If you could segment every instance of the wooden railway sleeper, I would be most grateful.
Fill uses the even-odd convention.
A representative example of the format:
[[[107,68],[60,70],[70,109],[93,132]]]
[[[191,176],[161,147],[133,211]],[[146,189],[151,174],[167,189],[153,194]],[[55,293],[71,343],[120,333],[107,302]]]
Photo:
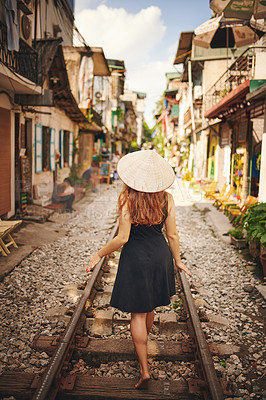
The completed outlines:
[[[69,374],[61,378],[60,383],[60,388],[63,390],[73,390],[75,385],[76,377],[75,375],[71,375]]]
[[[185,353],[190,353],[194,351],[195,347],[195,346],[192,341],[186,341],[188,342],[184,342],[181,344],[182,350]]]
[[[204,380],[198,379],[193,379],[191,378],[187,380],[189,391],[189,393],[198,393],[202,392],[202,389],[205,389],[207,386],[206,382]]]
[[[30,388],[33,389],[37,389],[37,388],[39,384],[41,379],[41,375],[37,374],[36,374],[33,379],[31,383],[31,384]]]
[[[86,348],[89,342],[89,338],[87,337],[80,336],[76,336],[75,341],[75,347],[82,348]]]

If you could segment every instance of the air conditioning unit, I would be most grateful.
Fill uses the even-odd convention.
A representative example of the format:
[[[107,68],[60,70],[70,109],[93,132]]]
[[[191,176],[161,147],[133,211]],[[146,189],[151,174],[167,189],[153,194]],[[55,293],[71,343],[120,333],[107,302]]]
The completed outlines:
[[[28,15],[32,14],[33,6],[33,0],[17,0],[17,7],[27,15]]]
[[[22,10],[18,10],[19,30],[20,38],[24,41],[30,46],[32,46],[32,22],[31,17],[30,15],[26,15]]]
[[[99,101],[105,101],[105,96],[102,92],[98,91],[95,93],[95,98]]]
[[[202,95],[202,86],[200,85],[195,85],[194,88],[194,99],[197,99],[201,97]]]

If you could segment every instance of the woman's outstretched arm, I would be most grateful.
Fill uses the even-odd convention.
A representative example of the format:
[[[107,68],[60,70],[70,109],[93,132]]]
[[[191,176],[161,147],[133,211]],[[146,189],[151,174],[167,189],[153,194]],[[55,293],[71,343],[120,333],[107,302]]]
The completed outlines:
[[[179,269],[181,272],[182,270],[186,273],[190,276],[191,276],[191,274],[187,267],[183,264],[180,257],[179,242],[179,238],[178,233],[176,228],[175,213],[175,206],[174,201],[172,195],[168,193],[168,215],[165,222],[166,234],[171,251],[176,265]]]
[[[114,238],[106,245],[102,248],[95,254],[91,258],[85,271],[88,272],[92,270],[96,264],[98,264],[102,257],[109,254],[118,249],[127,242],[130,234],[131,227],[130,216],[126,206],[124,206],[121,212],[119,219],[119,228],[117,236]]]

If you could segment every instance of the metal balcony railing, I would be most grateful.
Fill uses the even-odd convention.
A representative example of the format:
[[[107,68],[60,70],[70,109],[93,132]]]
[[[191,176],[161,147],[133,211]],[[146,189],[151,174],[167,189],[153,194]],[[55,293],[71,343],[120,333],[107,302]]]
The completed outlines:
[[[24,77],[37,84],[38,76],[37,74],[38,70],[38,55],[37,51],[30,46],[24,41],[20,38],[19,45],[19,52],[13,51],[8,51],[7,40],[7,35],[6,26],[0,22],[0,60],[3,64],[14,72]]]
[[[206,112],[212,107],[218,103],[222,98],[235,89],[242,83],[249,79],[253,79],[255,75],[256,60],[256,56],[258,52],[266,52],[266,46],[251,46],[242,53],[232,64],[225,72],[205,94],[204,103],[204,108]]]

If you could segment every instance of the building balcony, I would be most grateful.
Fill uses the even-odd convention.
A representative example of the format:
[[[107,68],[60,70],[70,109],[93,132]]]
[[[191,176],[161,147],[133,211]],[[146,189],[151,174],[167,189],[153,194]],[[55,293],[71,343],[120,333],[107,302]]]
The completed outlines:
[[[200,107],[195,107],[195,103],[193,109],[194,118],[194,122],[196,130],[202,123],[202,108]],[[192,109],[188,108],[184,115],[184,122],[183,120],[184,129],[191,128],[192,126],[191,110]]]
[[[266,78],[264,66],[266,62],[266,46],[251,46],[242,53],[225,72],[205,94],[204,99],[205,118],[213,118],[218,117],[220,113],[244,96],[249,92],[250,80],[254,79],[258,80]]]
[[[0,61],[10,70],[14,73],[28,79],[28,80],[37,84],[38,74],[37,76],[38,68],[38,55],[37,51],[30,46],[24,41],[20,38],[19,45],[19,52],[13,51],[8,51],[7,39],[7,35],[6,26],[0,22]]]

